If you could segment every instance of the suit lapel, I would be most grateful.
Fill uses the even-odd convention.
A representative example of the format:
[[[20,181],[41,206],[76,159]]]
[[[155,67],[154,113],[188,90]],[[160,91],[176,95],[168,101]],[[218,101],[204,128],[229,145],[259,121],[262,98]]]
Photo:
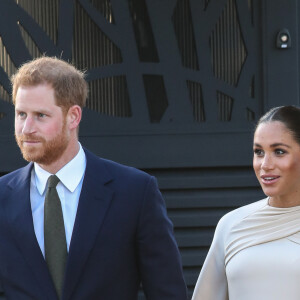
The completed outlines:
[[[39,283],[43,297],[47,297],[50,299],[56,299],[55,291],[43,256],[40,249],[35,235],[30,202],[30,180],[32,164],[30,164],[20,171],[20,175],[15,177],[8,185],[10,189],[9,195],[6,208],[7,208],[7,214],[13,236],[18,247],[29,267],[33,273],[36,280]]]
[[[102,161],[92,154],[85,150],[86,151],[87,163],[86,170],[79,202],[69,251],[65,281],[64,292],[64,299],[70,299],[73,291],[80,277],[89,254],[94,244],[97,235],[103,222],[113,194],[112,190],[105,186],[112,178]]]

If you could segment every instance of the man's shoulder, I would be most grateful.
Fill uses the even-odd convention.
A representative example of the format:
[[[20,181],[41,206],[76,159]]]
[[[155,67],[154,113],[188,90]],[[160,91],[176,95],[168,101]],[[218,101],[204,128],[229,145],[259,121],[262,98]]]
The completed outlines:
[[[149,177],[150,175],[143,171],[134,167],[123,164],[110,160],[102,158],[100,158],[105,165],[111,169],[111,171],[112,171],[119,174],[130,175],[142,176]]]
[[[129,166],[104,158],[99,157],[92,153],[86,151],[87,164],[85,173],[86,179],[85,183],[88,184],[92,182],[102,184],[110,183],[110,187],[119,191],[128,192],[133,191],[137,194],[143,193],[146,188],[152,186],[156,188],[157,186],[156,179],[152,176],[136,168]]]
[[[150,175],[143,171],[134,167],[130,166],[114,161],[104,158],[98,156],[86,149],[84,149],[84,150],[86,154],[87,162],[87,166],[92,163],[93,167],[95,167],[101,169],[105,168],[107,172],[108,172],[116,177],[121,177],[125,176],[128,177],[134,176],[148,178],[150,177]]]
[[[27,174],[29,174],[29,172],[31,169],[31,164],[29,164],[25,166],[4,175],[0,177],[0,185],[6,184],[12,181],[13,180],[18,180],[18,178],[22,177]]]

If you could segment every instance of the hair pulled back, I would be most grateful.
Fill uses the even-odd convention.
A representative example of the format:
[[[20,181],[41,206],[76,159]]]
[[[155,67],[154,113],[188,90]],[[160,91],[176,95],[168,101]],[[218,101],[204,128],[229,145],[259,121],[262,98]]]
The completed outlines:
[[[257,124],[256,129],[261,124],[276,121],[283,123],[293,136],[298,144],[300,145],[300,108],[299,108],[295,106],[279,106],[281,107],[277,107],[273,108],[260,118]]]

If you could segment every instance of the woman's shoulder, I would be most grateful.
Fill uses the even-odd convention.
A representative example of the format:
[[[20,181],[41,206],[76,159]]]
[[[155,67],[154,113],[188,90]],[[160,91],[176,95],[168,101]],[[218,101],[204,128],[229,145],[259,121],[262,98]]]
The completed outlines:
[[[268,201],[267,198],[263,198],[265,199],[260,200],[244,206],[238,208],[231,211],[223,216],[218,223],[217,228],[222,229],[222,231],[228,231],[237,223],[243,219],[254,213],[262,208],[266,206]]]

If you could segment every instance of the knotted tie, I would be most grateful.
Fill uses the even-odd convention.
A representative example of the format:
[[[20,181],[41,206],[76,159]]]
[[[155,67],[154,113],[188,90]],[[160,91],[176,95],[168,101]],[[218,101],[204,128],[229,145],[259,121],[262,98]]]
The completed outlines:
[[[59,299],[61,299],[62,295],[64,276],[67,257],[67,249],[65,232],[63,216],[62,212],[61,203],[57,192],[56,187],[59,181],[58,177],[54,175],[51,175],[48,180],[48,187],[45,198],[44,211],[44,237],[45,255],[45,259],[53,281]]]

